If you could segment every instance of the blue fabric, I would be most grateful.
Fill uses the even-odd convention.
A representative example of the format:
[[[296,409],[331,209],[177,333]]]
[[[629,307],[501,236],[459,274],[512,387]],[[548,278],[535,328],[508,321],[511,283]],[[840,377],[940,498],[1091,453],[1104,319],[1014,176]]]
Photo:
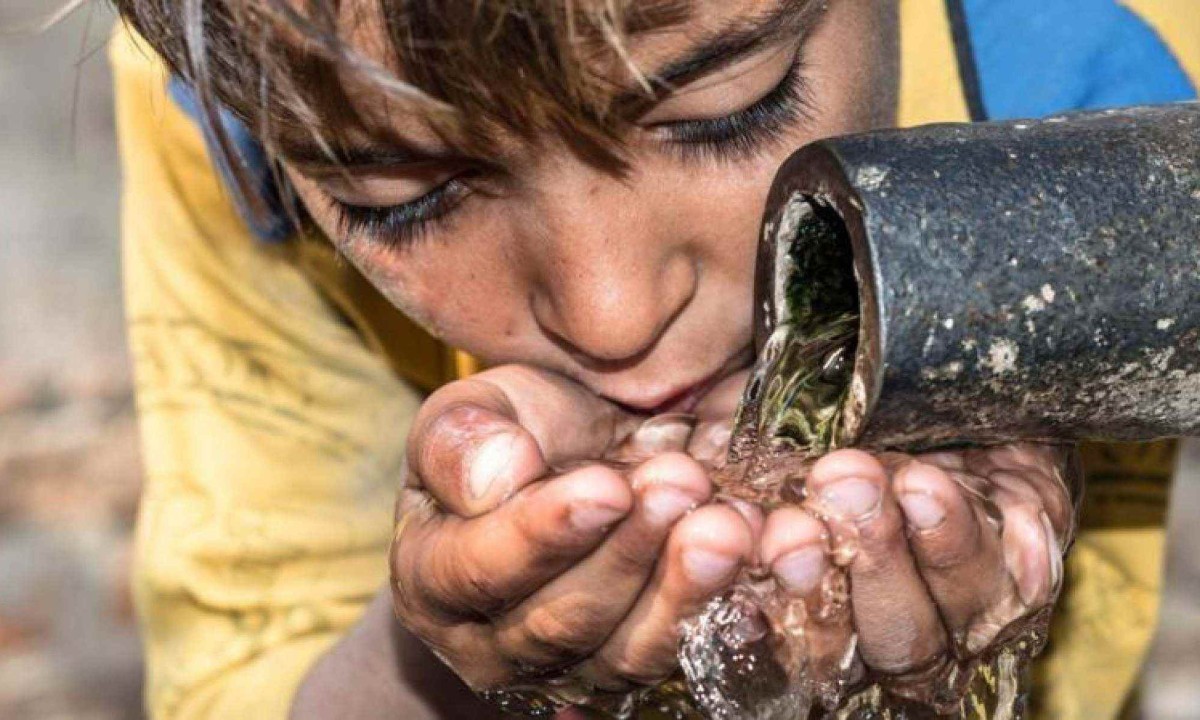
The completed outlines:
[[[203,134],[217,168],[243,219],[258,238],[267,242],[281,242],[293,235],[295,229],[278,191],[267,154],[245,125],[224,107],[219,113],[219,120],[255,190],[268,211],[265,218],[253,212],[251,204],[238,190],[235,176],[225,157],[216,150],[219,146],[215,132],[203,113],[195,89],[178,77],[172,77],[169,86],[170,96],[181,109],[195,119]]]
[[[962,0],[975,58],[983,103],[989,119],[1036,117],[1072,110],[1097,109],[1142,104],[1154,104],[1194,99],[1197,92],[1171,50],[1148,23],[1115,0]]]

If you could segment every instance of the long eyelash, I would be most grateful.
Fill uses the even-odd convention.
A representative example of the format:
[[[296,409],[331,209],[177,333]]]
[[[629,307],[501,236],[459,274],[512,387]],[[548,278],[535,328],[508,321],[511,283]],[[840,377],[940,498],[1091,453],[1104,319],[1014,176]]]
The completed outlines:
[[[713,160],[731,162],[746,159],[782,137],[790,125],[807,116],[810,107],[808,87],[803,76],[804,63],[799,53],[779,84],[752,105],[742,110],[720,118],[676,122],[662,126],[670,134],[666,144],[686,161]],[[419,241],[439,223],[447,220],[449,213],[466,194],[464,183],[454,178],[413,201],[391,206],[358,206],[332,201],[339,228],[343,234],[359,235],[389,247],[407,247]]]
[[[342,234],[361,236],[389,247],[407,247],[419,241],[440,222],[446,220],[449,212],[463,198],[465,186],[459,179],[452,179],[417,199],[401,204],[386,206],[358,206],[334,201],[333,206],[337,214],[337,222]]]
[[[780,83],[752,105],[740,111],[718,118],[675,122],[663,126],[669,136],[666,142],[684,161],[713,160],[731,162],[747,159],[772,143],[781,139],[789,126],[806,117],[810,108],[809,89],[804,77],[804,63],[799,53]]]

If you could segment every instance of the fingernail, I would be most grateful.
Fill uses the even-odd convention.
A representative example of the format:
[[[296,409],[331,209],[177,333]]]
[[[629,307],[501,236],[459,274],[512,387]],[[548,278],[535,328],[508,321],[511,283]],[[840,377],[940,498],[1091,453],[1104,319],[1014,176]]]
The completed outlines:
[[[824,504],[846,519],[857,520],[863,519],[874,512],[880,506],[880,492],[875,483],[863,479],[853,478],[836,482],[825,490],[821,496]]]
[[[685,448],[696,424],[695,416],[678,413],[671,413],[652,417],[643,422],[635,432],[632,441],[641,451],[656,453]]]
[[[703,586],[716,586],[731,578],[738,565],[738,558],[699,549],[685,551],[682,559],[686,573],[696,583]]]
[[[570,514],[571,524],[579,531],[589,533],[598,531],[607,528],[626,514],[625,510],[599,505],[589,505],[573,509]]]
[[[902,494],[899,499],[906,517],[911,525],[918,530],[929,530],[937,527],[945,520],[946,514],[942,504],[927,493],[914,492]]]
[[[511,459],[513,438],[506,433],[485,440],[475,451],[472,458],[468,478],[468,487],[473,500],[478,500],[486,495]]]
[[[672,523],[679,519],[696,505],[696,501],[691,497],[675,490],[660,488],[653,488],[644,495],[642,502],[643,511],[650,523],[656,526],[664,526]]]
[[[809,547],[789,553],[776,560],[772,567],[773,573],[786,587],[790,591],[797,594],[807,594],[816,588],[820,583],[824,569],[825,553],[821,548]]]

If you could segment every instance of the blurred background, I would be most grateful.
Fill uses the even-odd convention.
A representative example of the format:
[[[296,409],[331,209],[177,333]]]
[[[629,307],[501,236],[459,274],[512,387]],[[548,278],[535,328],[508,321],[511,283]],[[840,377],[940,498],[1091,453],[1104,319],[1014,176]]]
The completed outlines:
[[[114,18],[104,3],[93,2],[41,35],[4,32],[33,24],[59,2],[40,0],[1,0],[0,5],[0,289],[0,720],[125,720],[141,717],[139,649],[127,585],[131,536],[139,488],[139,463],[132,391],[122,326],[117,213],[120,181],[112,117],[110,80],[103,48]],[[1200,442],[1186,446],[1172,508],[1168,577],[1159,633],[1145,681],[1142,716],[1159,720],[1200,718]]]

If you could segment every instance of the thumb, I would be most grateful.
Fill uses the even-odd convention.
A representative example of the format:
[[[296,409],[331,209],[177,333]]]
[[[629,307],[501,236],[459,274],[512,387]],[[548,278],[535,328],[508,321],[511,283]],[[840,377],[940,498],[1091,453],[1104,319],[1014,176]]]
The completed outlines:
[[[408,485],[423,488],[448,510],[468,518],[489,511],[523,487],[548,473],[551,468],[574,466],[600,458],[623,441],[637,426],[641,419],[596,396],[580,384],[548,371],[524,366],[511,365],[495,368],[446,386],[434,393],[423,405],[408,437]]]

